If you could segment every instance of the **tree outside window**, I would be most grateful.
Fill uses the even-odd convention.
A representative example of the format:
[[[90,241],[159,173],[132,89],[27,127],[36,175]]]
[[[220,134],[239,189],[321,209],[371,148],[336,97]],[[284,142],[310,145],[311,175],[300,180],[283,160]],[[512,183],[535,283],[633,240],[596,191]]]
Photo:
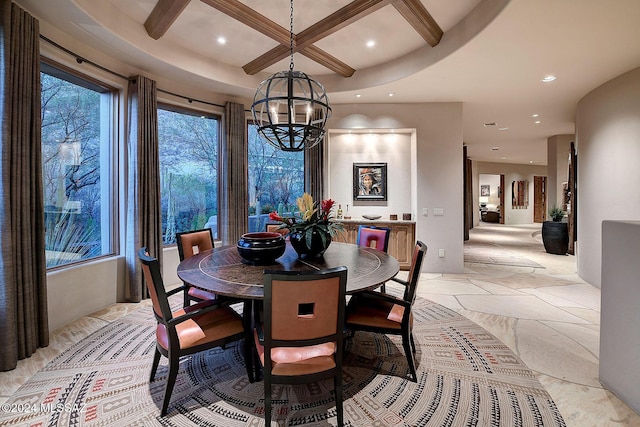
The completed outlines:
[[[196,112],[162,108],[158,112],[159,149],[161,176],[161,195],[163,244],[172,244],[176,242],[176,233],[205,228],[212,228],[215,239],[218,235],[217,215],[218,203],[217,181],[218,177],[218,153],[219,121],[216,117]]]
[[[43,182],[45,203],[45,239],[47,267],[51,267],[92,258],[112,252],[111,233],[112,216],[110,182],[111,164],[110,160],[111,142],[111,92],[107,89],[56,69],[43,63],[41,77]]]
[[[263,231],[268,220],[268,212],[277,211],[282,215],[296,211],[296,199],[304,193],[304,152],[285,152],[274,147],[263,140],[258,134],[256,125],[251,123],[248,126],[248,181],[249,193],[248,197],[249,209],[249,232]]]

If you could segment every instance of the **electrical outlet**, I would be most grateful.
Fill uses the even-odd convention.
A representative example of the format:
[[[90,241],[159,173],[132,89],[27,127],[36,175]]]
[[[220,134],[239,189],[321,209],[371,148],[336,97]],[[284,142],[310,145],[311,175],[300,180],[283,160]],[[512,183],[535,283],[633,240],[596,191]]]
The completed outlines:
[[[436,216],[443,216],[444,214],[444,209],[442,208],[434,208],[433,211],[433,215]]]
[[[428,216],[428,208],[423,208],[422,215],[424,216]]]
[[[444,258],[445,256],[445,249],[439,249],[438,251],[438,255],[440,258]]]

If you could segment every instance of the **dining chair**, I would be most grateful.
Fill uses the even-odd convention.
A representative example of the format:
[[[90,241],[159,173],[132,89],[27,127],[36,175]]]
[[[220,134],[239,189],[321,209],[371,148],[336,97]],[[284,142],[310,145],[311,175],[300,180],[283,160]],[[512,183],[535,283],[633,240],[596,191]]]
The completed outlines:
[[[161,412],[161,416],[166,415],[179,367],[180,357],[203,351],[245,338],[244,352],[247,374],[250,381],[253,381],[253,368],[250,341],[252,332],[244,328],[242,317],[230,307],[215,300],[203,301],[172,312],[169,304],[168,297],[182,290],[182,286],[166,292],[162,278],[158,260],[149,255],[146,246],[138,250],[138,257],[141,263],[145,282],[152,301],[153,311],[157,321],[156,332],[156,347],[150,375],[150,382],[154,380],[161,356],[168,357],[168,372]]]
[[[412,261],[407,281],[393,276],[390,280],[404,285],[404,292],[401,298],[381,292],[365,291],[353,295],[346,308],[346,327],[352,331],[366,331],[386,334],[401,335],[403,347],[408,363],[412,381],[417,382],[417,375],[413,355],[417,351],[412,333],[413,323],[413,317],[411,309],[416,297],[416,291],[419,280],[422,262],[428,247],[422,242],[417,240],[412,256]]]
[[[266,223],[265,226],[265,231],[268,232],[276,232],[281,234],[284,235],[288,234],[289,230],[285,228],[278,228],[283,224],[275,223]]]
[[[184,232],[176,233],[176,239],[180,261],[181,261],[205,250],[214,249],[214,240],[211,228],[202,229]],[[216,299],[216,294],[196,287],[188,283],[184,282],[187,292],[184,293],[184,306],[188,306],[193,302],[203,302],[201,301]]]
[[[391,229],[386,227],[380,227],[368,225],[359,225],[357,234],[356,243],[358,246],[365,247],[370,247],[386,253],[388,249],[389,240]],[[384,283],[379,287],[382,292],[386,292],[386,287]]]
[[[319,271],[264,271],[264,304],[261,318],[256,323],[254,338],[258,357],[263,370],[265,401],[265,425],[270,426],[272,410],[271,384],[301,384],[314,382],[333,377],[338,425],[343,427],[342,357],[343,353],[345,294],[347,275],[347,268],[343,266]]]

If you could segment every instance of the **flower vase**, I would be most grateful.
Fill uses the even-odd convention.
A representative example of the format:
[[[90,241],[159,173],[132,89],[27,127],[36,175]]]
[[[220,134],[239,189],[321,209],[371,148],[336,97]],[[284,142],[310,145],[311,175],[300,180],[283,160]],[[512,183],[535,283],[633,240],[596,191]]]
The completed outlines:
[[[311,244],[308,246],[304,231],[296,231],[289,234],[289,238],[292,246],[301,258],[303,257],[310,258],[322,256],[329,246],[331,242],[331,234],[316,230],[312,234]],[[323,233],[325,237],[324,242],[320,234]]]

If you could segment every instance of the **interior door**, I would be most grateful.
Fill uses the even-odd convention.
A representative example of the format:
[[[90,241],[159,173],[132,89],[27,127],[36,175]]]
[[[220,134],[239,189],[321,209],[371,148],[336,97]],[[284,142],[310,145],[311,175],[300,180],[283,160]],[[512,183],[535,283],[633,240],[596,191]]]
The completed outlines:
[[[546,219],[546,176],[534,176],[534,223],[543,223]]]

